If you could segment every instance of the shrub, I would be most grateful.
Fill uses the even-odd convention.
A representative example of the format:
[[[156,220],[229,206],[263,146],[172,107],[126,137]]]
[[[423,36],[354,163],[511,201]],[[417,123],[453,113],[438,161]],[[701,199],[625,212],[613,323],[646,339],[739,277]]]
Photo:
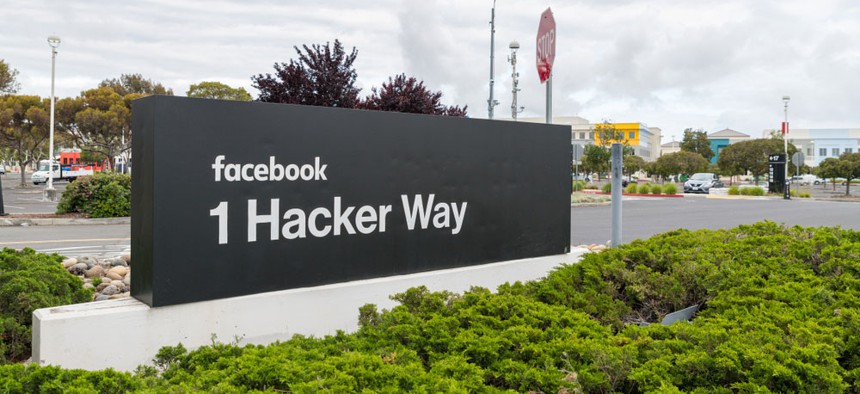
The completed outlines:
[[[766,194],[763,188],[761,187],[750,187],[752,188],[747,188],[745,189],[750,189],[749,194],[749,195],[756,196],[763,196]]]
[[[577,191],[584,190],[586,185],[585,181],[579,180],[574,180],[576,181],[572,181],[572,189],[573,191]]]
[[[629,194],[634,194],[640,191],[641,187],[634,182],[630,182],[624,191]],[[647,188],[644,184],[642,187],[646,187]],[[647,189],[645,192],[647,193]]]
[[[68,273],[60,263],[62,257],[56,254],[50,255],[38,253],[28,248],[19,251],[5,247],[0,253],[0,363],[17,362],[27,359],[31,353],[31,331],[33,310],[41,308],[91,301],[92,293],[84,289],[81,279]]]
[[[611,187],[611,182],[608,182],[601,187],[602,192],[607,193],[611,193],[612,185]]]
[[[739,186],[735,185],[729,187],[727,192],[729,196],[730,195],[738,195],[740,194],[740,190]]]
[[[800,198],[810,198],[811,196],[812,195],[808,192],[802,192],[799,194]]]
[[[89,217],[97,218],[106,217],[117,217],[130,216],[131,206],[131,177],[125,174],[98,173],[93,176],[87,176],[79,178],[68,185],[64,191],[57,207],[57,213],[79,212]]]
[[[672,195],[677,194],[677,188],[676,184],[672,183],[666,183],[668,184],[663,185],[663,193],[668,195]]]
[[[766,222],[724,230],[676,230],[595,253],[584,254],[580,263],[560,266],[539,281],[501,285],[495,294],[478,286],[460,294],[430,291],[425,287],[412,288],[391,297],[398,305],[386,311],[367,304],[358,311],[360,327],[354,335],[341,332],[318,339],[301,336],[266,346],[213,344],[189,352],[181,345],[161,349],[154,360],[156,367],[142,367],[133,377],[112,371],[66,371],[53,367],[10,365],[0,367],[0,391],[21,392],[282,392],[457,392],[634,393],[657,392],[723,393],[742,392],[829,393],[857,392],[860,375],[860,232],[835,228],[788,227]],[[658,324],[667,313],[693,305],[700,307],[691,323]]]
[[[658,195],[662,194],[662,190],[663,188],[661,185],[657,184],[652,184],[654,185],[650,185],[650,190],[651,194]]]
[[[586,184],[584,188],[586,189],[597,190],[598,188],[597,184],[589,183],[587,184]]]

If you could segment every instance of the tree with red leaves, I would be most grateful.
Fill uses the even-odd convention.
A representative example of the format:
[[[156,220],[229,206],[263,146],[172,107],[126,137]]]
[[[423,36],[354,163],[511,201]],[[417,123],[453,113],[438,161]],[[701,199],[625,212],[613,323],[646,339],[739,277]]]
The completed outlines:
[[[358,53],[354,47],[348,56],[339,40],[335,40],[333,48],[328,42],[324,46],[315,44],[310,47],[303,45],[304,53],[297,47],[293,47],[299,56],[297,61],[291,59],[289,63],[274,63],[275,75],[261,74],[252,77],[253,86],[260,91],[259,101],[268,102],[351,108],[355,108],[359,101],[359,89],[354,86],[358,75],[352,66]]]
[[[456,106],[446,107],[440,103],[442,92],[433,92],[427,89],[422,82],[413,77],[406,78],[405,74],[401,74],[389,79],[388,83],[383,83],[381,89],[372,88],[373,94],[360,103],[359,108],[375,110],[453,116],[462,117],[466,115],[466,107],[462,108]]]

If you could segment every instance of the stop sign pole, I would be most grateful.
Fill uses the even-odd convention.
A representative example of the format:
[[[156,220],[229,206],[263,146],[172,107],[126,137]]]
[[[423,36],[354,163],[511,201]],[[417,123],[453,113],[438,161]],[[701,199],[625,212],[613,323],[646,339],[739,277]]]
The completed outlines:
[[[552,82],[551,80],[552,68],[555,56],[555,47],[556,27],[553,15],[551,9],[547,8],[541,15],[536,41],[536,57],[537,69],[541,83],[546,82],[546,124],[552,123]]]

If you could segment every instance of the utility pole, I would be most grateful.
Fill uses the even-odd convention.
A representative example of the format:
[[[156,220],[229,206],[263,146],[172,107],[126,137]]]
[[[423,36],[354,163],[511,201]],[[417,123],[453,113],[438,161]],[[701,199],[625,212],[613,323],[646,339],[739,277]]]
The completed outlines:
[[[787,145],[787,141],[789,130],[789,124],[787,118],[787,111],[788,105],[790,98],[789,96],[783,96],[784,106],[784,116],[783,135],[785,156],[784,175],[784,199],[790,199],[790,184],[788,176],[788,164],[790,159],[788,155]]]
[[[489,88],[488,111],[488,118],[493,120],[494,108],[497,104],[498,106],[498,101],[493,99],[494,91],[494,39],[495,27],[494,23],[495,15],[495,0],[493,0],[493,6],[491,12],[491,19],[490,23],[491,33],[490,60],[490,73]]]
[[[516,70],[516,65],[517,61],[516,57],[516,53],[520,46],[517,41],[512,41],[509,46],[511,50],[511,54],[509,60],[512,66],[512,96],[513,98],[511,108],[513,121],[517,121],[517,115],[524,110],[524,106],[517,107],[517,95],[519,90],[518,85],[518,78],[519,74]]]

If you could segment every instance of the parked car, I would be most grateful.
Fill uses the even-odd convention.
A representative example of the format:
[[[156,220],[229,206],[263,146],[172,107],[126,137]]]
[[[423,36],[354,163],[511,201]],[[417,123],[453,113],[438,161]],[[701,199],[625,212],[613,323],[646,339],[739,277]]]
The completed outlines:
[[[709,194],[711,189],[714,188],[724,187],[723,183],[715,173],[694,173],[684,184],[684,193],[688,193],[699,192]]]
[[[791,176],[791,184],[803,185],[807,185],[812,184],[817,185],[825,183],[825,180],[818,177],[814,175],[808,174],[803,175],[795,176]]]
[[[4,174],[6,173],[6,169],[4,165],[0,164],[0,174]]]

